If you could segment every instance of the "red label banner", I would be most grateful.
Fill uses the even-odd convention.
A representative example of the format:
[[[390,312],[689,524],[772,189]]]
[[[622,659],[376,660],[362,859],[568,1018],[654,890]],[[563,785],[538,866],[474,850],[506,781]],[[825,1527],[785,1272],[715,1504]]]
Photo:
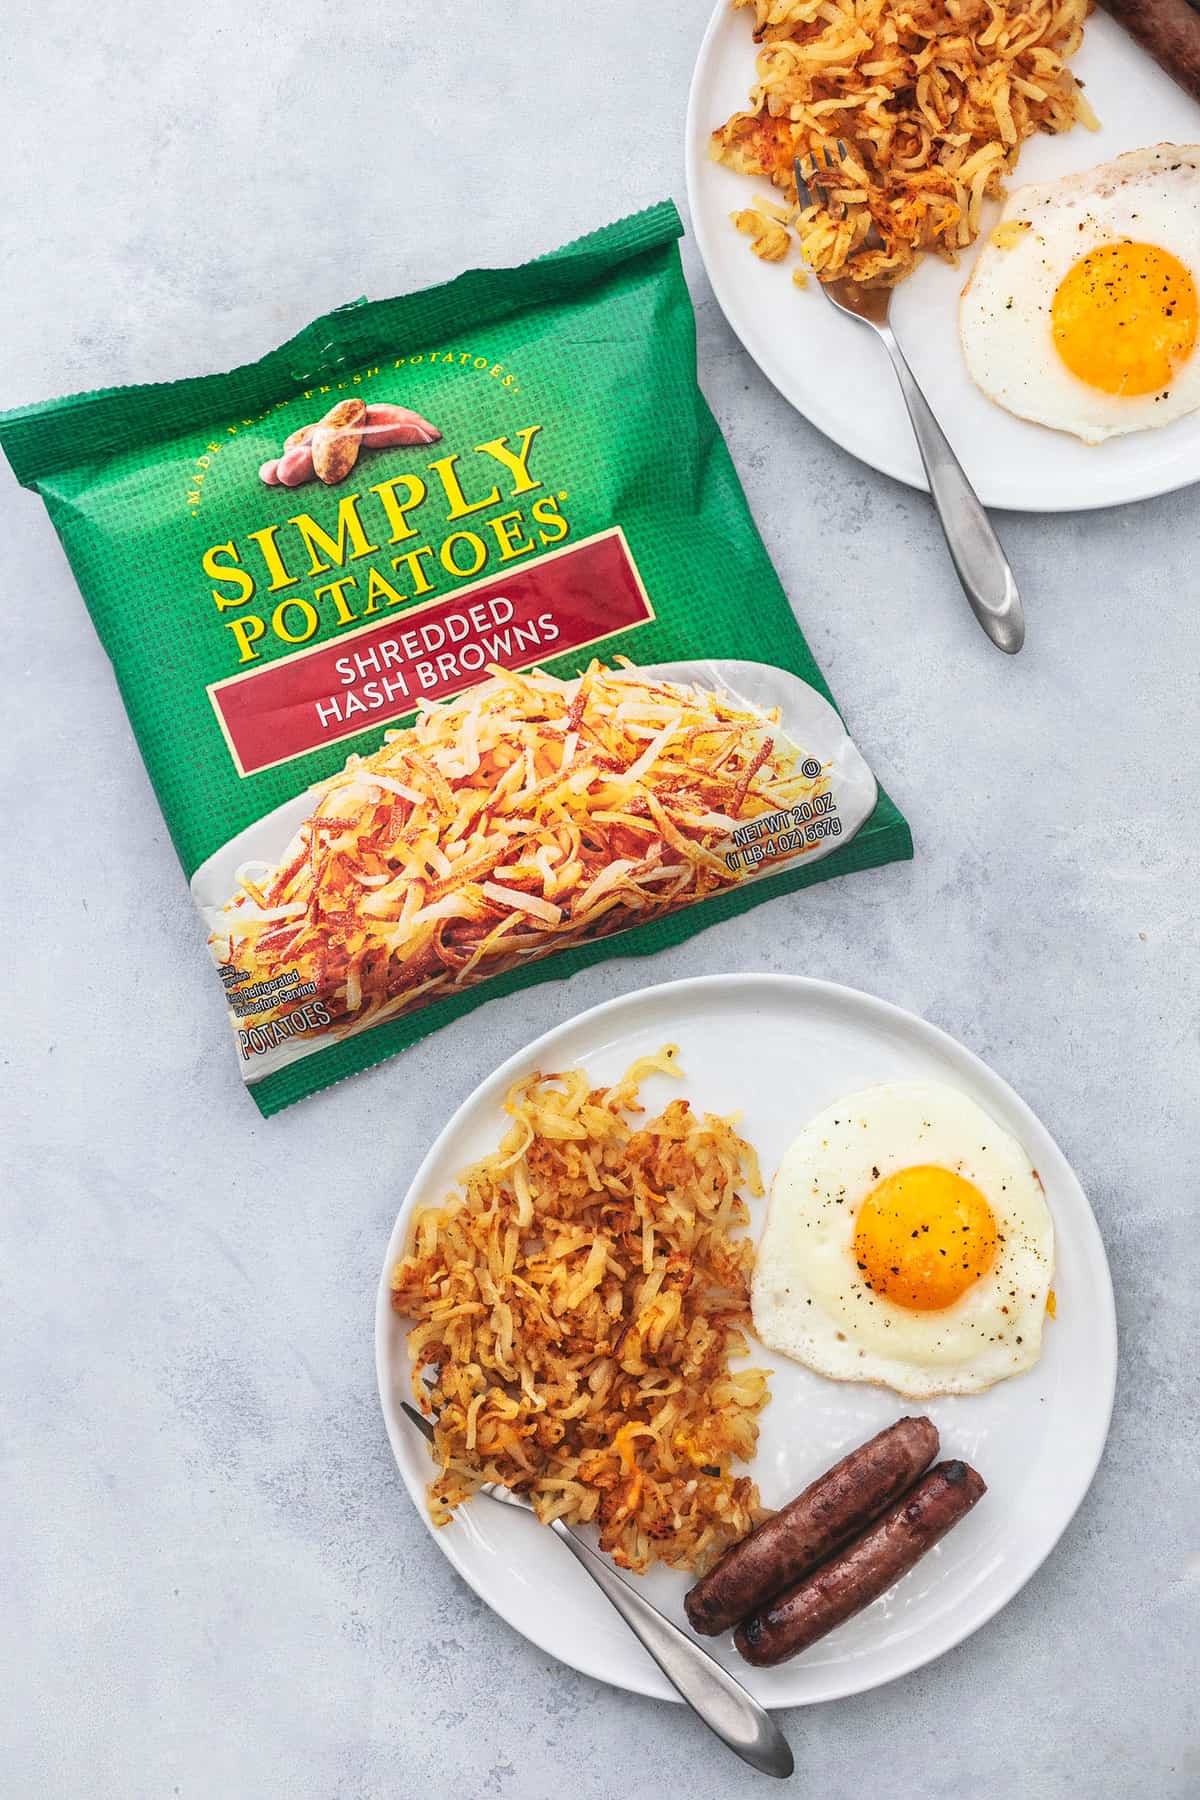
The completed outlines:
[[[239,773],[246,776],[413,712],[420,700],[448,698],[486,679],[489,663],[522,670],[654,619],[653,610],[620,529],[614,529],[503,575],[477,582],[350,632],[333,641],[210,686],[208,692]]]

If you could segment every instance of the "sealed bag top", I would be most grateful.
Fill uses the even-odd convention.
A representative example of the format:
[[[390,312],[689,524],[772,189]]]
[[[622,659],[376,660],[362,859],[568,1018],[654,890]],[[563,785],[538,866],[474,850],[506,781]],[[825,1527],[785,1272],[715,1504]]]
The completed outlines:
[[[726,450],[695,382],[694,322],[677,255],[678,215],[667,203],[517,270],[471,272],[438,289],[334,312],[258,363],[225,375],[71,397],[0,418],[0,440],[17,474],[46,501],[107,651],[208,935],[246,1080],[264,1113],[393,1052],[483,999],[613,953],[649,951],[786,887],[911,853],[907,829],[847,736],[762,547]]]

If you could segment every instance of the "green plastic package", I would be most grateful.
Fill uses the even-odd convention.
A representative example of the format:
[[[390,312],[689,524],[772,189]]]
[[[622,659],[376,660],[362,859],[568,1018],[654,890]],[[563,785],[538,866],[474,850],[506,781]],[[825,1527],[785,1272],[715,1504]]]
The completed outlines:
[[[484,1001],[616,954],[646,954],[777,893],[912,854],[908,829],[846,733],[762,545],[725,446],[696,384],[694,321],[678,255],[679,215],[667,202],[518,269],[473,271],[425,293],[338,309],[259,362],[227,374],[73,396],[0,416],[0,441],[19,480],[43,496],[108,655],[210,942],[246,1084],[265,1114],[387,1056]]]

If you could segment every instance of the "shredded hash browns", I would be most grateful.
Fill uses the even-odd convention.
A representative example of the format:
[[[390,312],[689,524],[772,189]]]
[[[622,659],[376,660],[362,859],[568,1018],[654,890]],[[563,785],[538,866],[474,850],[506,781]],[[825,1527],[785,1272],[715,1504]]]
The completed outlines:
[[[259,1018],[277,1017],[288,1007],[269,1003],[293,971],[327,1005],[334,1027],[358,1029],[516,967],[528,959],[638,924],[737,884],[747,876],[729,868],[721,852],[737,825],[822,794],[829,776],[801,774],[801,753],[775,730],[778,715],[747,709],[714,690],[651,679],[632,667],[611,671],[594,662],[578,680],[493,669],[492,678],[450,703],[426,704],[413,726],[390,734],[370,757],[351,756],[343,771],[313,789],[313,810],[277,866],[247,865],[210,941],[216,960],[241,975],[240,991],[265,996]]]
[[[1024,140],[1036,131],[1065,132],[1078,120],[1094,130],[1097,120],[1065,63],[1080,43],[1090,0],[733,0],[734,7],[754,6],[758,77],[748,111],[737,113],[711,136],[712,157],[742,173],[768,177],[789,203],[763,202],[734,216],[756,254],[773,262],[786,254],[786,226],[794,228],[806,263],[825,281],[851,277],[864,286],[892,285],[907,275],[925,250],[950,260],[978,234],[984,197],[1000,195]],[[792,158],[816,154],[823,165],[809,185],[814,205],[799,210]],[[839,139],[850,153],[844,162],[837,157]],[[836,167],[823,167],[827,147]]]
[[[758,1414],[768,1397],[765,1371],[729,1369],[729,1358],[746,1352],[752,1243],[738,1231],[749,1218],[739,1187],[762,1194],[756,1154],[725,1118],[696,1115],[678,1098],[650,1122],[634,1124],[640,1084],[654,1072],[677,1074],[675,1045],[634,1063],[615,1087],[591,1089],[585,1071],[531,1076],[513,1086],[504,1105],[513,1122],[498,1149],[460,1176],[461,1191],[415,1215],[409,1252],[392,1274],[393,1306],[415,1322],[408,1337],[417,1403],[437,1420],[434,1454],[442,1469],[429,1488],[430,1513],[439,1526],[486,1480],[527,1494],[542,1521],[596,1522],[602,1547],[623,1567],[641,1572],[654,1560],[700,1572],[763,1516],[753,1481],[730,1473],[730,1459],[753,1456]]]

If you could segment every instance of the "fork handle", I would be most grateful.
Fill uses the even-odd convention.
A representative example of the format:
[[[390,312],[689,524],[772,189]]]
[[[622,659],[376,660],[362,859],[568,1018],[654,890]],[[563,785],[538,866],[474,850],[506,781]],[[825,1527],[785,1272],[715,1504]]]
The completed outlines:
[[[878,326],[899,380],[946,543],[961,584],[978,622],[996,646],[1009,655],[1021,650],[1025,629],[1022,601],[1008,560],[986,513],[915,378],[889,325]]]
[[[794,1761],[786,1739],[767,1713],[739,1683],[696,1642],[664,1616],[618,1574],[608,1560],[591,1549],[560,1521],[554,1521],[552,1528],[620,1614],[677,1692],[702,1720],[736,1755],[760,1772],[786,1779],[793,1771]]]

